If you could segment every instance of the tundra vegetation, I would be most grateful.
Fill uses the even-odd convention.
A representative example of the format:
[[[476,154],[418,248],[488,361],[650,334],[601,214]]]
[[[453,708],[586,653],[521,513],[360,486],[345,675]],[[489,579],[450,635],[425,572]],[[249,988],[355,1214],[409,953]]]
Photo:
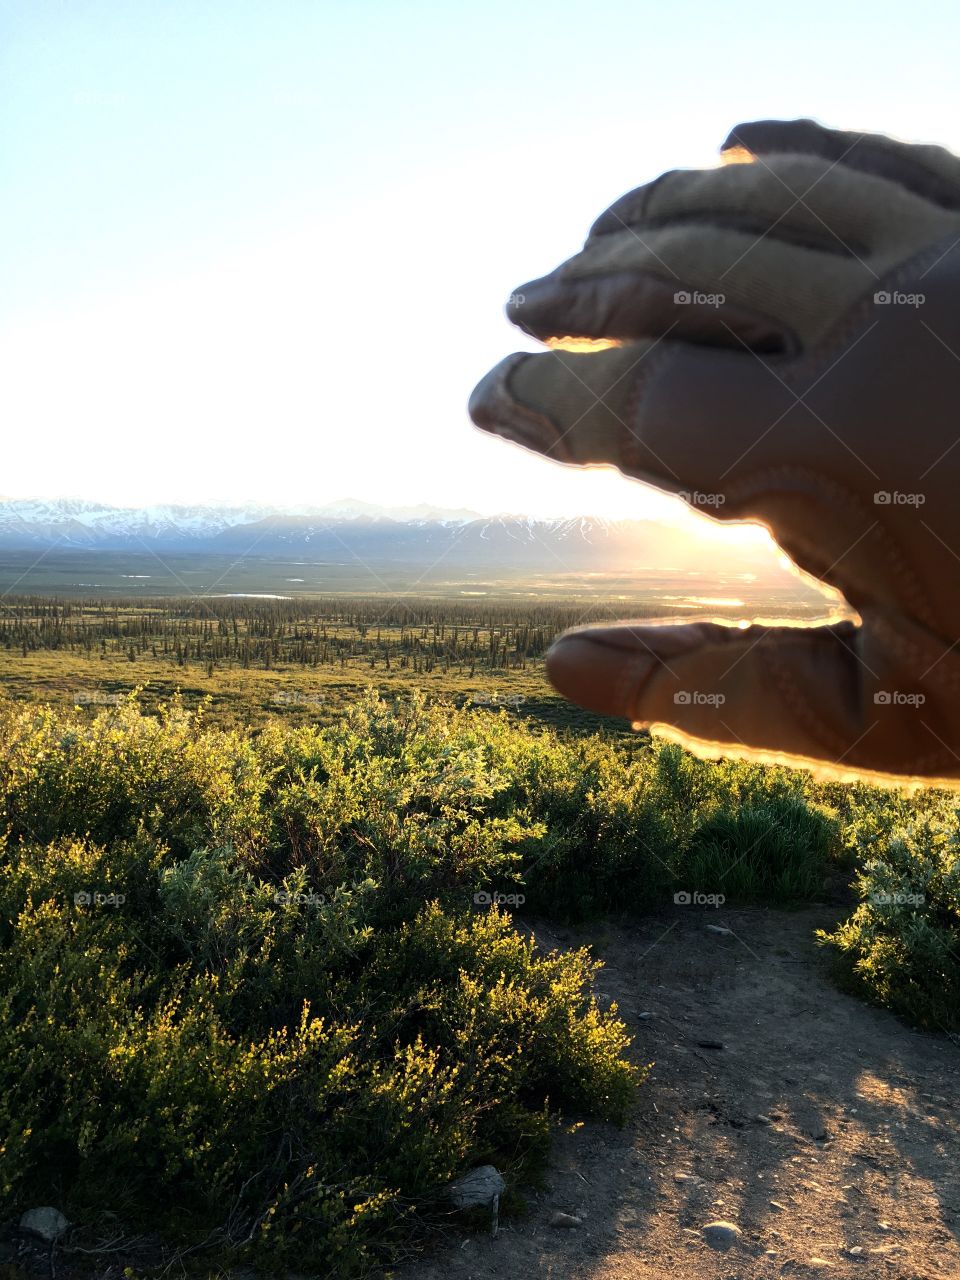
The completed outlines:
[[[416,1248],[451,1211],[444,1189],[472,1166],[494,1164],[507,1180],[504,1211],[521,1208],[523,1187],[537,1180],[555,1125],[593,1116],[621,1122],[637,1101],[648,1067],[617,1013],[594,998],[598,963],[584,950],[546,952],[535,945],[536,922],[675,912],[692,887],[732,904],[758,902],[786,909],[822,898],[826,884],[849,884],[849,917],[819,938],[838,982],[934,1034],[960,1033],[960,863],[956,797],[932,789],[914,795],[857,784],[824,784],[785,768],[701,760],[616,722],[566,711],[544,680],[541,658],[554,634],[578,619],[555,607],[416,605],[378,621],[373,605],[215,603],[70,604],[14,600],[0,623],[0,1189],[10,1212],[55,1202],[90,1241],[155,1233],[186,1262],[229,1261],[361,1277]]]

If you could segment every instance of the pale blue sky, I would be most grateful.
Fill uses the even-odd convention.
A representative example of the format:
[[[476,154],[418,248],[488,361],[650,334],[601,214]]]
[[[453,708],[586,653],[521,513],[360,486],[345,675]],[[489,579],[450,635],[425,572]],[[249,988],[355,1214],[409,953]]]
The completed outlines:
[[[122,502],[252,498],[297,504],[339,497],[558,513],[588,510],[678,516],[680,505],[604,472],[577,473],[483,436],[469,425],[464,404],[477,378],[508,351],[534,346],[513,333],[501,310],[512,287],[549,269],[578,248],[595,216],[619,194],[667,168],[711,163],[727,130],[741,119],[811,115],[839,127],[877,130],[960,148],[954,89],[960,20],[946,3],[662,3],[397,3],[270,0],[39,0],[0,2],[0,416],[3,422],[0,495],[75,494]]]

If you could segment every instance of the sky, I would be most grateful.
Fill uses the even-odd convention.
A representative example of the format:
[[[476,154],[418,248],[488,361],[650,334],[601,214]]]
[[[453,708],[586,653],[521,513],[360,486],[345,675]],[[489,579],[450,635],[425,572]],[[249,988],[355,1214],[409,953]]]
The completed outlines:
[[[565,468],[475,430],[465,412],[470,390],[487,369],[511,351],[538,349],[507,322],[502,307],[511,290],[578,251],[594,218],[619,195],[670,168],[711,165],[728,130],[743,119],[812,116],[827,124],[960,147],[954,90],[960,16],[947,3],[814,3],[790,7],[696,0],[527,3],[501,0],[350,0],[0,0],[0,496],[81,496],[122,504],[247,500],[296,505],[352,497],[389,505],[418,503],[546,515],[583,513],[691,521],[679,502],[606,469]]]

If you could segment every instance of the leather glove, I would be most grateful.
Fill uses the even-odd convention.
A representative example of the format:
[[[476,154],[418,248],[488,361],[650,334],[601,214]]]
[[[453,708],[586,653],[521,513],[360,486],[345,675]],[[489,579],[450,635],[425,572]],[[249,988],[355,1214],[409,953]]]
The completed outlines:
[[[762,522],[799,568],[840,590],[860,619],[824,626],[625,623],[567,631],[547,653],[547,671],[555,687],[574,702],[674,737],[703,755],[725,754],[802,764],[833,777],[884,775],[960,782],[960,160],[942,148],[830,130],[804,120],[741,124],[723,144],[724,158],[742,161],[700,171],[672,171],[619,199],[595,223],[582,251],[543,278],[518,287],[507,313],[524,331],[559,348],[509,356],[481,381],[469,402],[475,425],[565,464],[614,464],[622,473],[676,494],[717,519]],[[603,340],[595,350],[564,350],[569,338]]]

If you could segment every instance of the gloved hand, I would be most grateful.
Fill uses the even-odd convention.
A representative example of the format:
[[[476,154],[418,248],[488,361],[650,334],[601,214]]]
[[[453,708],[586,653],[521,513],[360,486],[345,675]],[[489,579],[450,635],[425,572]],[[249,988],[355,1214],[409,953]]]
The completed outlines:
[[[616,340],[603,350],[518,353],[504,360],[475,388],[469,408],[475,424],[564,464],[612,463],[625,474],[679,495],[719,519],[761,521],[798,566],[842,591],[861,619],[829,626],[617,625],[567,631],[547,654],[547,674],[561,693],[587,708],[650,725],[700,751],[826,765],[833,776],[874,773],[960,781],[960,160],[939,147],[903,144],[884,137],[831,131],[803,120],[742,124],[723,145],[728,158],[746,161],[701,171],[673,171],[619,199],[594,225],[583,250],[549,275],[517,288],[507,312],[524,331],[543,340],[570,337]]]

